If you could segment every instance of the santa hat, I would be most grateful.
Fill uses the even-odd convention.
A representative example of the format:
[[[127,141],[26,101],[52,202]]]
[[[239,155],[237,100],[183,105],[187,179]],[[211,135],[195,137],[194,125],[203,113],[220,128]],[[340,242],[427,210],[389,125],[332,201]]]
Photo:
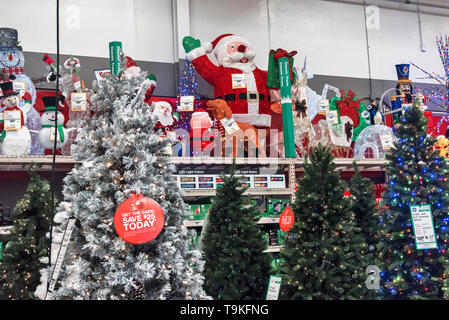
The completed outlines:
[[[171,109],[173,108],[172,104],[168,101],[162,100],[158,100],[160,101],[156,101],[154,102],[155,106],[162,106],[162,105],[170,107]]]
[[[195,110],[192,114],[192,117],[197,116],[202,116],[206,115],[209,116],[208,112],[205,110],[200,108],[200,109]]]
[[[126,69],[124,72],[124,73],[127,78],[131,78],[132,76],[139,75],[141,71],[140,67],[138,67],[134,60],[130,57],[128,56],[126,56],[124,57]]]
[[[192,113],[191,119],[193,119],[195,117],[202,116],[200,117],[206,116],[209,120],[210,124],[212,124],[212,121],[210,117],[208,112],[205,110],[201,108],[196,110]]]
[[[230,43],[235,42],[243,42],[246,46],[251,47],[251,45],[248,40],[240,36],[233,34],[222,34],[215,39],[211,42],[206,44],[203,46],[206,52],[209,53],[213,52],[216,57],[218,62],[221,64],[223,59],[227,54],[226,46]]]
[[[137,65],[134,60],[130,57],[129,56],[125,56],[125,64],[126,68],[135,67],[137,67]]]

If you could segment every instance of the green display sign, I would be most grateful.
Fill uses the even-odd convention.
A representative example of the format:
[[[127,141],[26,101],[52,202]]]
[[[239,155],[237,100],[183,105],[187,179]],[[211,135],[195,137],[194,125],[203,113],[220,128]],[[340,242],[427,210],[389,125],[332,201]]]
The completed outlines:
[[[112,74],[117,75],[119,71],[120,67],[120,55],[122,48],[122,43],[118,41],[111,41],[113,42],[109,42],[109,48],[110,66],[110,70]]]

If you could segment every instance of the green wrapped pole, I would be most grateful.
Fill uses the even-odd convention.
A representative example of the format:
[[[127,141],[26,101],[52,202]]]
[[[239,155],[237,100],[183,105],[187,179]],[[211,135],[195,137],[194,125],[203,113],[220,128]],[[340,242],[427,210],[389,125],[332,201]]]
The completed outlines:
[[[119,71],[120,67],[120,58],[119,60],[121,49],[122,51],[122,43],[119,41],[111,41],[113,42],[109,42],[109,50],[110,64],[110,68],[111,74],[117,75]]]
[[[293,56],[298,52],[294,51],[289,53],[282,49],[278,49],[275,51],[270,49],[269,59],[267,81],[267,87],[280,89],[282,113],[285,158],[296,158],[292,108],[291,89],[291,82],[295,80],[296,74],[292,72],[293,60]]]
[[[293,122],[292,107],[291,90],[290,75],[289,66],[289,58],[283,57],[278,60],[279,64],[279,69],[280,89],[282,112],[283,130],[284,142],[285,158],[296,158],[295,145],[294,131]]]

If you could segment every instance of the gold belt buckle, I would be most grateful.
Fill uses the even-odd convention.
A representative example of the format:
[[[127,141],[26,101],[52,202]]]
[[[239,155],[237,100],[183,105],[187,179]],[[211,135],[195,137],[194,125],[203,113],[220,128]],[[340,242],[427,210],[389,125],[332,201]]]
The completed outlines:
[[[248,91],[247,94],[247,98],[248,102],[258,102],[259,100],[259,95],[257,91]],[[251,94],[256,95],[256,98],[250,98],[250,96]]]

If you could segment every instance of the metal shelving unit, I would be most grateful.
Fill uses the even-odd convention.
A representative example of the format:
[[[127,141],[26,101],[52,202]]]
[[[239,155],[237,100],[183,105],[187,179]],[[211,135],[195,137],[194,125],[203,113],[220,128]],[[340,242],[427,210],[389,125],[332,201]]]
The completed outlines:
[[[258,222],[258,224],[274,224],[279,223],[279,217],[262,217]],[[189,227],[202,227],[204,224],[204,220],[184,220],[184,226]]]
[[[282,166],[284,172],[288,177],[287,188],[251,188],[247,190],[248,194],[256,196],[277,195],[288,195],[293,202],[295,195],[295,187],[296,173],[304,170],[305,159],[281,158],[235,158],[236,165]],[[8,156],[0,155],[0,171],[24,171],[27,164],[32,163],[40,164],[38,171],[51,171],[53,159],[51,155],[45,156]],[[227,157],[172,157],[171,162],[175,165],[211,165],[232,164],[234,159]],[[385,171],[386,160],[358,160],[357,163],[361,171]],[[70,156],[57,156],[55,163],[56,171],[63,172],[68,172],[77,164],[81,164],[82,162],[76,161]],[[215,196],[216,189],[200,189],[190,190],[182,189],[183,193],[185,199],[190,200],[196,198]],[[352,165],[353,159],[340,159],[336,158],[334,161],[337,170],[346,171],[353,171]],[[203,227],[204,220],[186,220],[183,224],[187,227]],[[269,218],[265,217],[260,219],[259,224],[274,224],[279,223],[279,217]],[[0,234],[8,234],[11,227],[0,227]],[[269,247],[266,252],[278,252],[281,246]]]

